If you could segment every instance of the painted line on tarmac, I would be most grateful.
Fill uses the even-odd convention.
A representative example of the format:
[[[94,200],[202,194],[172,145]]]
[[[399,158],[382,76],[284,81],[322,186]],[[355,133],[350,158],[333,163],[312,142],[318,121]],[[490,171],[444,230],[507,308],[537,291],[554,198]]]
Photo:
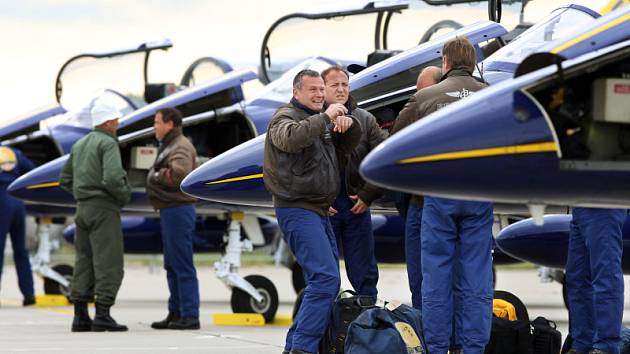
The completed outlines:
[[[73,310],[65,309],[61,309],[53,307],[39,306],[29,306],[25,308],[30,308],[34,309],[47,311],[67,315],[74,315],[74,314]],[[17,300],[11,299],[0,299],[0,304],[3,305],[16,305],[21,306],[22,302]]]

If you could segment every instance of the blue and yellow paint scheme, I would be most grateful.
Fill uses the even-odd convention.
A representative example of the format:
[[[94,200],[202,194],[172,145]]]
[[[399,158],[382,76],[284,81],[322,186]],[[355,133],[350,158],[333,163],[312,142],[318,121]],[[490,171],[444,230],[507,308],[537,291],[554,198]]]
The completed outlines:
[[[236,87],[240,93],[240,87],[242,83],[257,78],[256,74],[250,70],[243,70],[230,72],[222,77],[205,84],[184,90],[154,102],[123,117],[120,122],[119,132],[132,131],[127,135],[120,138],[121,144],[125,144],[128,140],[133,140],[138,133],[133,131],[135,129],[146,130],[145,134],[152,135],[150,131],[153,124],[153,118],[157,110],[164,107],[176,107],[194,103],[222,92],[229,92]],[[40,203],[58,206],[74,207],[75,202],[70,194],[64,191],[59,187],[58,178],[62,168],[69,155],[65,155],[40,166],[16,180],[9,188],[9,193],[16,197],[32,203]],[[133,190],[131,202],[127,206],[128,211],[154,213],[144,190]],[[242,94],[233,97],[243,98]],[[87,134],[90,130],[86,130],[83,134]]]
[[[572,116],[589,117],[590,95],[584,95],[598,77],[623,77],[629,59],[630,29],[630,7],[622,7],[576,31],[569,37],[557,40],[547,47],[556,57],[555,64],[494,85],[418,121],[381,145],[366,158],[361,167],[361,173],[372,182],[389,188],[422,194],[464,199],[535,205],[556,205],[622,207],[630,206],[630,191],[627,187],[630,173],[622,156],[600,159],[579,157],[571,146],[565,143],[574,132],[559,128],[558,121]],[[615,135],[597,140],[597,144],[603,145],[624,137]],[[588,138],[599,131],[594,124],[585,127]],[[572,112],[563,117],[558,112],[558,107]],[[599,150],[598,145],[589,145],[592,151]],[[560,62],[563,58],[571,58],[583,53],[577,58]],[[583,94],[577,99],[569,97],[577,93]]]
[[[465,35],[476,45],[507,33],[501,25],[486,21],[465,27],[453,33],[435,39],[392,57],[362,71],[350,78],[351,93],[359,102],[359,106],[377,109],[386,101],[398,99],[404,102],[415,89],[416,75],[423,66],[436,65],[444,42],[454,35]],[[182,183],[182,191],[202,199],[211,200],[234,204],[250,205],[264,207],[271,207],[271,197],[263,183],[262,166],[265,135],[261,135],[214,158],[191,173]],[[399,82],[388,91],[380,88],[384,82],[388,82],[399,74],[414,70],[415,74],[406,82]],[[391,202],[388,206],[390,212],[394,210]],[[269,120],[274,111],[268,111]],[[380,209],[380,205],[375,205],[375,209]]]
[[[263,206],[271,206],[271,197],[264,187],[262,179],[262,165],[265,136],[260,136],[255,139],[233,149],[221,155],[197,169],[184,180],[181,187],[185,192],[200,198],[230,203]],[[405,99],[414,92],[415,88],[410,88],[404,92],[382,93],[373,97],[364,97],[364,92],[368,89],[381,85],[387,78],[395,76],[399,72],[409,69],[411,62],[415,65],[423,61],[430,64],[441,58],[441,49],[444,42],[454,34],[466,35],[475,45],[493,36],[502,35],[497,27],[485,28],[493,33],[484,32],[484,24],[476,24],[417,47],[386,60],[353,76],[350,81],[351,95],[359,97],[359,104],[369,110],[387,103],[393,95],[406,94]],[[558,23],[561,16],[572,18],[580,17],[587,23],[593,22],[597,16],[593,11],[579,6],[563,6],[532,28],[531,32],[539,33],[539,29],[545,30],[548,23]],[[513,47],[523,45],[518,38],[484,61],[487,70],[491,70],[494,66],[499,74],[507,74],[512,77],[517,66],[499,65],[503,55],[494,56],[499,52],[522,51]],[[392,209],[392,203],[384,205],[377,202],[374,209],[384,211]],[[526,50],[530,53],[537,49],[530,47]],[[544,40],[540,45],[544,46],[550,44]],[[528,31],[520,36],[528,38]],[[526,149],[537,148],[528,145]]]

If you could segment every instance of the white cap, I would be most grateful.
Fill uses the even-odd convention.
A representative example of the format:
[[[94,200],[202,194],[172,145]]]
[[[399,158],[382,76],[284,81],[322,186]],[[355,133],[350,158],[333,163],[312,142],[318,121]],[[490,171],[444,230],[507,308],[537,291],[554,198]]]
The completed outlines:
[[[113,106],[109,104],[103,103],[99,103],[97,100],[91,110],[92,124],[93,128],[94,127],[113,119],[121,118],[122,114]]]

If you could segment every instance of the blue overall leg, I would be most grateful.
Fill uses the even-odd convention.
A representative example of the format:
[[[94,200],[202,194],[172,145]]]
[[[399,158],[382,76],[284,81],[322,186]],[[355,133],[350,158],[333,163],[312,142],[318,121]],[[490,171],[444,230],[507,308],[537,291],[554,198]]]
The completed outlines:
[[[170,294],[169,299],[169,311],[184,317],[199,318],[199,291],[197,275],[193,262],[192,236],[195,225],[195,210],[193,205],[187,204],[169,208],[160,209],[160,214],[164,247],[164,266],[166,270]]]
[[[34,296],[34,289],[32,272],[27,247],[26,249],[25,226],[25,210],[23,202],[7,195],[6,190],[2,190],[0,198],[0,207],[2,208],[4,216],[0,221],[0,275],[1,277],[4,261],[4,251],[6,244],[6,235],[10,234],[16,271],[18,276],[18,285],[22,294],[25,298]]]
[[[428,351],[432,354],[444,354],[448,351],[453,325],[453,269],[457,238],[457,226],[454,219],[435,198],[425,197],[422,219],[421,236],[422,293],[423,330]]]
[[[422,296],[421,292],[422,280],[421,257],[421,226],[423,209],[409,204],[405,227],[405,254],[409,286],[411,292],[412,304],[413,307],[420,310],[422,309]]]
[[[363,295],[377,297],[378,268],[374,252],[374,238],[372,229],[371,216],[369,210],[361,214],[355,214],[350,211],[353,205],[352,201],[345,195],[339,195],[332,207],[338,211],[338,214],[329,218],[334,231],[339,249],[343,250],[343,255],[346,268],[346,272],[351,285],[358,294]]]
[[[14,200],[11,207],[13,216],[11,220],[11,225],[9,230],[12,244],[14,261],[18,277],[18,284],[21,292],[24,298],[30,298],[34,297],[34,285],[32,271],[28,251],[26,245],[26,238],[25,234],[26,230],[25,223],[26,211],[23,202],[11,197],[7,197]]]
[[[622,227],[628,212],[624,209],[608,209],[574,208],[570,231],[569,250],[566,268],[566,276],[571,326],[571,335],[574,341],[572,348],[584,352],[594,348],[613,353],[619,353],[621,324],[623,313],[623,294],[624,290],[623,273],[621,266],[622,249]]]
[[[492,300],[493,296],[492,281],[492,239],[493,209],[491,203],[469,202],[459,202],[460,208],[458,221],[459,231],[459,243],[458,272],[456,272],[456,285],[459,289],[458,306],[455,317],[462,324],[454,326],[458,332],[454,335],[461,343],[464,353],[477,354],[482,354],[490,338],[492,317]]]
[[[422,268],[423,272],[422,301],[424,332],[429,352],[439,354],[447,352],[450,341],[454,345],[461,345],[465,353],[482,353],[489,339],[492,311],[492,273],[491,269],[492,219],[492,206],[487,203],[465,202],[439,198],[425,197],[422,225]],[[457,301],[454,300],[454,292],[457,292]],[[453,327],[458,332],[453,334]]]
[[[339,290],[340,282],[338,252],[334,234],[328,218],[319,215],[312,211],[298,208],[276,208],[276,213],[284,238],[304,272],[306,280],[303,300],[294,322],[287,334],[285,350],[297,349],[314,353],[318,352],[318,346],[329,320],[331,308]]]

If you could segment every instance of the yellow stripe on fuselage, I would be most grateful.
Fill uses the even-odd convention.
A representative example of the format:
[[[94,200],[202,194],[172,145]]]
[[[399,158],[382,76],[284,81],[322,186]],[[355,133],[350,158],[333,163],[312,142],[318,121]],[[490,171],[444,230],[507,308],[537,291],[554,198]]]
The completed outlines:
[[[60,185],[60,183],[58,182],[49,182],[47,183],[37,184],[35,185],[27,186],[26,189],[34,189],[45,188],[56,187]]]
[[[628,15],[623,16],[603,25],[592,30],[561,45],[551,50],[551,53],[556,54],[577,44],[587,39],[592,37],[597,34],[630,20],[630,14],[626,14]]]
[[[630,4],[630,0],[610,0],[607,5],[603,7],[600,11],[600,15],[605,15],[619,7],[624,6]]]
[[[431,155],[421,156],[400,160],[398,164],[407,164],[449,160],[473,158],[486,157],[504,155],[519,154],[545,152],[557,152],[556,142],[541,142],[543,143],[538,143],[519,145],[488,148],[453,152],[443,153]]]
[[[260,174],[248,175],[244,176],[236,177],[220,180],[210,182],[206,182],[207,185],[221,184],[224,183],[236,182],[241,181],[255,179],[259,178],[263,178],[263,173],[258,173]]]

